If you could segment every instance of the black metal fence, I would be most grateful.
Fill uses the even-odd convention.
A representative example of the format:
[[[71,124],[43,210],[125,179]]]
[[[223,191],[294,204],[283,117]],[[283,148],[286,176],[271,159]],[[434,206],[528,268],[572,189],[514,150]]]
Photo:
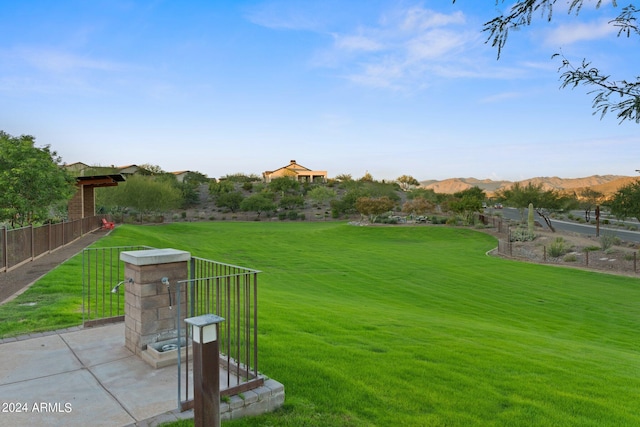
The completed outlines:
[[[100,215],[71,221],[53,224],[47,224],[39,227],[29,226],[10,230],[5,227],[0,228],[0,272],[6,272],[23,264],[34,260],[41,256],[51,252],[72,242],[85,234],[101,228],[104,215]]]
[[[104,248],[85,248],[82,253],[82,293],[83,325],[87,327],[96,326],[101,324],[112,323],[124,320],[124,298],[121,292],[112,292],[118,285],[124,282],[125,263],[120,260],[120,252],[148,249],[154,249],[147,246],[138,245],[134,246],[108,247]]]
[[[207,314],[214,314],[225,319],[219,326],[220,365],[225,374],[221,376],[221,396],[233,395],[262,386],[264,380],[258,373],[258,279],[259,271],[200,258],[191,257],[189,279],[178,282],[177,303],[178,311],[181,306],[181,295],[186,295],[187,318]],[[190,394],[189,375],[182,375],[182,369],[187,374],[190,370],[190,359],[187,346],[186,358],[179,358],[178,378],[181,383],[178,388],[181,409],[185,410],[193,407],[193,398]],[[190,342],[189,328],[187,328],[187,342]],[[179,311],[177,317],[181,318]]]
[[[191,343],[190,330],[184,322],[184,318],[213,313],[225,319],[221,324],[218,338],[220,348],[219,363],[221,370],[221,395],[233,395],[259,387],[265,382],[258,372],[258,277],[259,271],[191,256],[189,263],[188,279],[176,282],[175,297],[177,342],[182,342],[182,335],[186,333],[186,342]],[[121,252],[155,248],[140,246],[88,248],[83,251],[83,325],[87,327],[114,322],[123,321],[125,316],[125,302],[121,292],[111,292],[114,288],[125,281],[125,263],[119,259]],[[187,345],[185,358],[178,351],[178,400],[180,409],[185,410],[193,406],[192,384],[190,384],[191,356]]]

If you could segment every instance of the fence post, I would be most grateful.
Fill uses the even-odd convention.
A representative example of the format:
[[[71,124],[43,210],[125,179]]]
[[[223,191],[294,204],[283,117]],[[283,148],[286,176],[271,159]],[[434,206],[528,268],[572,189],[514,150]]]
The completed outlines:
[[[638,252],[634,251],[634,264],[633,262],[634,268],[634,273],[638,272],[637,271],[637,253]]]
[[[590,265],[589,264],[589,251],[585,251],[586,255],[586,266]]]
[[[32,222],[30,225],[30,231],[31,251],[31,260],[32,262],[35,258],[35,244],[34,227]]]
[[[7,228],[6,226],[2,228],[2,255],[3,253],[5,271],[9,270],[8,269],[8,245],[7,241],[8,235]]]

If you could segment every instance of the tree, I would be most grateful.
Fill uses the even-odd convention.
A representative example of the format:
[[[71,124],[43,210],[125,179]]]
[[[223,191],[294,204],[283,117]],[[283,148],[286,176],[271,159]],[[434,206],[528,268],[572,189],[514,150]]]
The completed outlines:
[[[513,206],[519,208],[523,212],[525,207],[532,203],[536,212],[542,217],[551,231],[555,233],[555,229],[552,224],[550,218],[551,214],[561,211],[571,209],[577,206],[577,199],[560,193],[554,190],[543,190],[542,184],[534,185],[530,181],[526,187],[521,186],[520,183],[516,183],[510,188],[497,192],[498,197]]]
[[[592,208],[602,202],[604,194],[590,188],[586,188],[579,193],[579,201],[580,207],[584,210],[585,216],[585,221],[588,222],[590,221],[590,216]]]
[[[435,204],[431,201],[422,197],[418,197],[407,201],[402,205],[402,212],[412,215],[424,215],[434,210]]]
[[[104,188],[99,194],[100,202],[105,206],[117,209],[128,208],[135,209],[139,214],[159,213],[178,208],[182,202],[182,196],[180,191],[170,180],[164,179],[160,179],[161,175],[156,177],[152,176],[138,175],[132,175],[127,180],[116,187]]]
[[[615,112],[620,122],[629,120],[640,124],[640,75],[632,80],[621,78],[616,79],[605,73],[585,59],[578,65],[573,64],[562,54],[557,53],[552,56],[561,59],[561,65],[559,70],[563,70],[560,78],[562,88],[574,88],[580,85],[593,88],[590,93],[594,94],[593,105],[595,115],[598,111],[602,118],[608,111]],[[552,20],[554,6],[558,0],[520,0],[511,6],[507,13],[496,17],[485,23],[483,30],[488,34],[487,42],[497,49],[497,55],[499,59],[508,37],[511,30],[518,30],[531,24],[536,12],[540,12],[540,17],[548,21]],[[608,23],[617,29],[619,37],[624,35],[628,38],[640,35],[636,16],[640,10],[630,4],[620,9],[619,15]],[[584,0],[569,0],[569,13],[579,14],[584,4]],[[593,0],[597,9],[601,6],[603,0]],[[612,0],[612,6],[617,7],[617,0]],[[495,0],[495,4],[504,3],[504,0]]]
[[[290,192],[297,193],[300,189],[300,183],[296,180],[290,177],[278,177],[271,180],[268,185],[269,189],[274,192],[279,192],[283,197],[286,192]]]
[[[209,190],[210,194],[214,196],[218,196],[222,194],[231,192],[235,190],[235,185],[233,181],[229,180],[221,180],[217,182],[212,180],[209,185]]]
[[[75,179],[60,166],[61,159],[56,152],[51,150],[49,145],[39,148],[35,146],[35,140],[33,136],[25,135],[14,137],[0,130],[0,221],[8,221],[12,227],[32,224],[37,221],[43,221],[48,217],[49,211],[55,204],[68,201],[75,192]]]
[[[636,181],[621,188],[616,192],[611,200],[610,205],[611,213],[617,218],[622,219],[632,217],[634,217],[640,221],[640,181]]]
[[[336,197],[336,192],[328,187],[322,186],[317,186],[312,189],[307,194],[308,198],[317,203],[322,204]]]
[[[418,186],[421,184],[418,180],[411,176],[407,175],[403,175],[396,179],[403,191],[407,191],[408,190],[413,186]]]
[[[252,211],[257,213],[257,217],[259,218],[262,212],[274,211],[276,207],[272,200],[269,197],[262,193],[260,193],[249,196],[242,201],[240,206],[241,210],[246,211]]]
[[[447,203],[449,209],[463,217],[466,224],[472,224],[475,213],[482,211],[482,203],[486,197],[485,192],[477,186],[473,187],[453,194],[452,198]]]
[[[244,197],[239,191],[232,191],[230,192],[226,192],[219,194],[216,198],[216,205],[220,207],[227,207],[230,211],[235,213],[240,207]]]
[[[364,197],[358,198],[356,201],[356,209],[361,215],[369,217],[369,221],[373,223],[379,215],[390,211],[394,209],[396,202],[385,196],[380,198]]]

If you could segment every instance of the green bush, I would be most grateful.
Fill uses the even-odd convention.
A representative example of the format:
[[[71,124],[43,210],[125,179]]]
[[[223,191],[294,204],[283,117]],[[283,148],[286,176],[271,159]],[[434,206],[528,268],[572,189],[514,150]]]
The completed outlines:
[[[298,218],[298,212],[294,211],[289,211],[287,214],[288,219],[293,220],[297,220]]]
[[[535,236],[534,234],[529,232],[528,228],[520,227],[517,228],[512,230],[511,231],[511,241],[530,241],[534,240]]]
[[[559,237],[554,240],[556,241],[551,243],[549,250],[549,255],[556,258],[559,257],[564,253],[565,249],[565,242],[563,238]]]
[[[562,259],[566,262],[575,262],[577,261],[577,257],[576,255],[572,253],[573,254],[568,254]]]
[[[616,236],[614,234],[608,233],[604,233],[600,238],[600,245],[602,250],[605,251],[615,245],[619,245],[620,243],[620,239]]]

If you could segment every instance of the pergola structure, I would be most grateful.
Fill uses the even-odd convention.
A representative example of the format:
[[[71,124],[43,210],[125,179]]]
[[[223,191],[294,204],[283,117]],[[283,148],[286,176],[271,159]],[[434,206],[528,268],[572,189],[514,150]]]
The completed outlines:
[[[81,176],[76,178],[76,184],[77,190],[73,197],[69,202],[68,207],[68,220],[75,220],[95,216],[95,188],[102,187],[117,186],[119,182],[125,182],[125,177],[121,174],[108,174],[110,175],[86,176]]]

